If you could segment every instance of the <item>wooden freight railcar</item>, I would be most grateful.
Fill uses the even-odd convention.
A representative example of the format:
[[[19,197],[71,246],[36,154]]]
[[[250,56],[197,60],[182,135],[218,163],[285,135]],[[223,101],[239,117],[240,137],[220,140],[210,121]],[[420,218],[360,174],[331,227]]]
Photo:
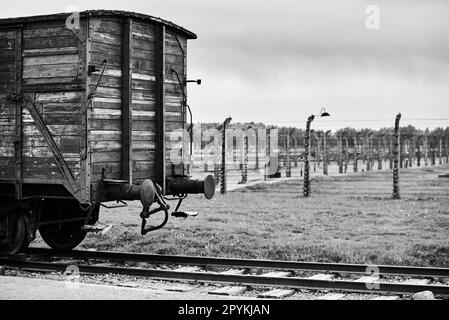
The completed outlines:
[[[187,40],[196,38],[195,34],[170,22],[151,16],[128,12],[95,10],[78,13],[4,19],[0,20],[0,252],[17,252],[27,247],[38,229],[47,244],[56,249],[67,250],[79,244],[98,219],[100,205],[106,201],[142,200],[142,234],[162,227],[168,219],[168,197],[181,201],[190,193],[204,193],[209,199],[213,196],[215,185],[212,176],[202,181],[193,181],[184,176],[184,164],[170,159],[171,150],[180,143],[170,140],[170,133],[174,130],[186,128],[186,62]],[[161,225],[147,228],[145,224],[148,216],[160,211],[166,214]],[[176,210],[172,215],[183,216],[188,214]],[[153,203],[156,207],[150,210]]]

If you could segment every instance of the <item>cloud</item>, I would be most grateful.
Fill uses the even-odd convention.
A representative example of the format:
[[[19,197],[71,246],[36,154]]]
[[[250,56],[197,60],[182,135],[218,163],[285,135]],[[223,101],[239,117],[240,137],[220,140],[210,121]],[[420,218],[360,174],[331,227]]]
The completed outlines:
[[[129,0],[125,3],[117,0],[99,0],[95,2],[96,8],[130,10],[162,17],[197,33],[199,38],[188,43],[188,75],[193,78],[204,78],[203,86],[189,86],[189,103],[194,112],[195,121],[220,121],[230,114],[236,121],[243,120],[256,121],[263,120],[280,121],[305,118],[308,114],[316,112],[324,105],[330,109],[333,121],[346,121],[352,119],[389,118],[402,109],[405,118],[449,118],[449,101],[446,96],[449,82],[449,2],[444,0],[398,0],[394,1],[368,0],[262,0],[235,0],[221,1],[199,0],[157,0],[147,1]],[[43,0],[38,2],[13,2],[2,10],[3,17],[64,11],[65,3]],[[378,5],[380,12],[380,30],[368,30],[365,25],[367,5]],[[91,1],[73,1],[69,3],[83,9],[92,9]]]

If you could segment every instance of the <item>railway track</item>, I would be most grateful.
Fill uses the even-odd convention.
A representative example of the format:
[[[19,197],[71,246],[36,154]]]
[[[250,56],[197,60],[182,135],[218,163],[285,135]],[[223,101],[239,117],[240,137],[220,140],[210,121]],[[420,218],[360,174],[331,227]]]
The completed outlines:
[[[143,277],[161,280],[193,281],[203,283],[212,283],[239,286],[255,286],[295,289],[328,290],[332,291],[365,293],[382,295],[383,294],[412,295],[417,292],[430,290],[436,297],[449,298],[449,268],[435,268],[400,266],[348,264],[283,261],[184,256],[88,251],[72,251],[65,253],[60,253],[49,249],[37,248],[30,248],[26,253],[4,257],[0,257],[0,265],[19,269],[25,271],[50,272],[65,272],[70,265],[75,265],[81,274],[114,274]],[[138,268],[126,266],[125,263],[139,263],[145,265]],[[193,266],[197,269],[187,268],[184,266]]]

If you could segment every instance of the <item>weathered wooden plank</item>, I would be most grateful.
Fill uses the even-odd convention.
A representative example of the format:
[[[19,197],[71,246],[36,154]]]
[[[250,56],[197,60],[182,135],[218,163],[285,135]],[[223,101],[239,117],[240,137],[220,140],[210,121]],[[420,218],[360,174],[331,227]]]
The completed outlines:
[[[99,141],[103,140],[108,141],[120,141],[121,135],[121,131],[119,130],[91,130],[90,134],[91,140],[92,141]]]
[[[6,136],[14,134],[15,128],[15,126],[14,126],[2,125],[4,126],[0,126],[0,136]]]
[[[9,39],[14,39],[16,38],[16,34],[15,31],[0,31],[0,39],[4,40]]]
[[[14,148],[10,146],[6,146],[8,147],[0,147],[0,154],[4,157],[13,157],[15,155]]]
[[[137,131],[133,130],[132,135],[133,142],[134,141],[147,141],[154,142],[155,140],[155,132],[153,131]]]
[[[102,180],[102,174],[100,173],[92,173],[91,176],[91,182],[93,183],[98,182]],[[120,179],[120,172],[111,172],[113,173],[108,173],[106,176],[107,179]]]
[[[101,87],[120,88],[122,87],[122,82],[121,78],[108,76],[103,75],[103,77],[101,77],[101,80],[99,86]],[[93,85],[97,85],[96,84],[101,76],[94,74],[91,77],[91,81]]]
[[[98,86],[96,91],[95,94],[96,97],[115,98],[121,98],[122,94],[122,90],[119,88],[106,87],[102,86]]]
[[[35,38],[57,37],[66,36],[73,37],[73,32],[65,26],[55,26],[51,27],[39,28],[28,29],[24,29],[23,34],[24,39]]]
[[[47,125],[48,128],[53,137],[58,136],[68,136],[81,135],[82,131],[82,130],[81,126],[77,125]],[[34,123],[24,123],[23,130],[24,134],[33,135],[39,134]]]
[[[66,26],[65,21],[66,20],[54,20],[42,19],[44,20],[37,21],[33,21],[32,25],[34,29],[42,29],[51,28],[64,27]]]
[[[54,168],[44,167],[40,168],[32,167],[25,167],[23,170],[23,178],[31,178],[43,180],[52,179],[62,179],[62,175],[59,169],[60,168]]]
[[[144,50],[140,48],[133,48],[133,58],[137,59],[141,59],[151,61],[156,61],[155,56],[155,51]]]
[[[24,86],[24,90],[31,91],[47,91],[78,90],[82,90],[85,88],[85,84],[82,81],[82,77],[78,76],[73,76],[69,77],[49,77],[29,78],[23,79],[22,84]]]
[[[101,53],[106,54],[117,56],[121,56],[121,45],[108,44],[94,41],[92,41],[91,44],[91,52]]]
[[[137,120],[133,120],[133,130],[138,131],[145,131],[154,130],[156,129],[156,125],[155,121],[151,121],[143,120],[145,121]]]
[[[155,41],[155,29],[154,25],[147,23],[139,23],[135,22],[132,27],[132,33],[133,37],[141,39],[145,39]]]
[[[15,123],[15,116],[13,115],[8,115],[8,117],[4,116],[0,116],[0,126],[13,126]]]
[[[150,74],[154,75],[155,67],[155,62],[154,60],[140,59],[133,57],[131,63],[133,70],[139,70],[139,72],[144,71],[142,70],[149,71],[150,71]]]
[[[49,37],[29,38],[25,39],[23,44],[25,50],[33,49],[52,48],[74,47],[78,46],[78,42],[80,41],[77,37],[73,35],[74,36],[61,36]]]
[[[132,119],[135,120],[156,121],[155,120],[155,116],[156,112],[155,111],[139,110],[133,110]]]
[[[156,78],[155,73],[146,71],[144,70],[138,70],[138,72],[134,71],[132,74],[132,79],[141,80],[152,81],[156,81]]]
[[[56,114],[76,113],[80,114],[81,113],[83,108],[81,103],[45,103],[43,106],[43,112],[44,114],[51,113],[53,114],[58,113]]]
[[[121,109],[121,99],[111,98],[102,98],[94,97],[94,106],[95,108],[104,109]]]
[[[94,130],[121,130],[121,120],[119,119],[108,120],[106,119],[92,119],[91,124],[91,129]]]
[[[133,49],[139,49],[149,51],[155,52],[155,42],[153,41],[144,40],[136,38],[133,38],[132,41],[132,45]]]
[[[133,160],[136,161],[151,161],[155,160],[156,151],[154,149],[152,150],[137,150],[134,152],[133,153]]]
[[[146,160],[134,160],[133,163],[133,170],[136,171],[149,171],[154,169],[155,162],[154,161],[154,153],[152,153],[151,155],[150,153],[150,158]]]
[[[180,76],[184,74],[184,67],[176,64],[170,64],[166,65],[166,80],[168,80],[174,83],[179,83],[177,79],[176,75],[172,70],[174,69]]]
[[[41,103],[66,103],[70,102],[71,103],[81,103],[81,92],[55,92],[53,93],[37,93],[36,97],[36,101],[38,104]]]
[[[102,32],[93,32],[91,36],[92,41],[94,41],[100,43],[115,45],[121,45],[122,42],[121,35],[116,35],[108,33]]]
[[[42,56],[59,55],[63,55],[78,54],[79,51],[77,46],[72,46],[74,47],[53,48],[48,48],[32,49],[24,50],[22,54],[23,57],[31,57]]]
[[[12,135],[10,136],[1,136],[0,141],[0,147],[9,147],[14,148],[14,139]],[[1,122],[1,118],[0,120]]]
[[[183,101],[183,96],[178,94],[167,93],[166,96],[166,102],[169,104],[178,104],[178,105],[182,103]]]
[[[146,111],[155,111],[155,101],[151,100],[150,101],[140,100],[133,100],[133,110],[137,111],[141,110]]]
[[[92,151],[99,152],[103,152],[120,151],[122,147],[121,141],[119,140],[114,141],[100,140],[93,140],[92,138],[90,146]]]
[[[177,43],[176,44],[170,43],[166,43],[166,54],[171,55],[183,55],[183,52]]]
[[[59,114],[55,113],[57,114],[46,114],[42,116],[43,119],[46,125],[77,125],[81,126],[82,122],[82,114],[78,114],[74,113],[70,114]]]
[[[156,93],[149,90],[133,90],[132,93],[132,99],[135,100],[156,101]]]
[[[23,65],[26,66],[32,66],[49,65],[72,64],[77,64],[79,60],[79,56],[76,54],[69,54],[67,55],[54,55],[46,56],[28,57],[24,57],[23,60]]]
[[[15,107],[16,107],[15,103],[5,99],[0,99],[0,115],[13,114],[15,114]]]
[[[10,86],[14,84],[15,82],[15,73],[13,72],[0,72],[0,83],[3,87],[5,85]]]
[[[98,151],[92,153],[92,161],[93,163],[102,162],[120,162],[121,160],[121,152],[119,151],[105,152],[98,152]]]
[[[152,141],[148,141],[142,140],[136,141],[132,141],[131,146],[132,144],[132,150],[135,151],[144,151],[151,150],[155,149],[155,139]]]
[[[184,122],[184,117],[182,116],[166,116],[165,119],[166,122],[175,122],[180,124],[180,127],[182,127],[182,122]]]
[[[27,147],[36,148],[43,147],[41,148],[48,149],[48,145],[45,140],[41,134],[37,135],[23,135],[23,146]],[[53,138],[58,145],[59,145],[60,138],[61,137],[57,136]]]
[[[182,128],[182,123],[169,121],[167,122],[166,123],[166,131],[169,132]]]
[[[176,35],[176,34],[171,32],[167,32],[166,35],[166,43],[176,45],[174,44],[178,45],[178,39],[182,46],[185,46],[186,41],[185,37],[184,37],[180,35]]]
[[[15,167],[14,165],[12,166],[0,166],[0,179],[5,180],[13,180],[15,177]]]
[[[94,119],[106,119],[104,120],[113,119],[121,119],[122,111],[123,110],[117,109],[108,109],[94,108],[91,114],[91,118]]]
[[[108,63],[108,64],[107,68],[114,67],[120,67],[121,65],[121,56],[119,55],[105,54],[104,53],[92,52],[91,55],[91,60],[92,64],[97,65],[102,65],[104,59],[106,59]]]
[[[150,80],[133,79],[132,82],[132,89],[141,90],[145,90],[153,92],[157,91],[156,90],[156,81]]]
[[[0,155],[0,168],[2,167],[9,166],[13,167],[15,166],[15,162],[14,157],[10,157],[2,155],[1,157]]]
[[[139,179],[143,180],[144,179],[155,179],[155,171],[156,170],[152,169],[147,171],[141,170],[140,170],[133,172],[133,174],[136,180]]]
[[[48,158],[52,158],[52,154],[48,147],[46,146],[35,146],[23,145],[22,148],[22,153],[24,157],[33,157]]]
[[[108,19],[102,17],[100,18],[96,18],[91,21],[91,25],[93,30],[93,32],[106,33],[113,35],[121,36],[122,32],[121,24],[119,20],[118,19],[114,20]]]
[[[0,73],[3,72],[13,72],[15,71],[15,67],[13,63],[4,63],[2,60],[0,63]]]
[[[15,57],[15,51],[13,50],[0,50],[0,61],[3,63],[7,63],[10,61],[14,61]]]
[[[48,167],[58,169],[58,167],[53,157],[24,157],[23,159],[24,167]],[[65,160],[67,164],[70,168],[80,168],[80,160],[79,158],[77,159],[67,159]]]
[[[69,64],[38,65],[29,65],[24,67],[23,74],[23,78],[39,78],[62,77],[76,77],[79,73],[78,64],[67,63]]]
[[[15,39],[0,39],[0,50],[14,50],[15,48]]]
[[[77,137],[61,137],[59,143],[59,149],[60,149],[62,153],[76,153],[79,155],[81,143],[81,137],[79,136]]]
[[[184,56],[180,55],[175,55],[167,54],[166,57],[166,63],[170,66],[168,67],[172,67],[172,65],[174,65],[182,67],[184,66]]]
[[[104,167],[105,171],[106,174],[111,173],[120,173],[121,171],[121,162],[97,162],[93,164],[93,167],[92,172],[98,174],[102,172],[102,171]]]
[[[166,92],[167,94],[171,94],[178,95],[180,98],[183,97],[182,92],[183,92],[181,87],[179,84],[167,83],[166,86]]]
[[[121,77],[122,75],[122,73],[120,69],[108,68],[107,67],[103,74],[104,76],[117,77]]]

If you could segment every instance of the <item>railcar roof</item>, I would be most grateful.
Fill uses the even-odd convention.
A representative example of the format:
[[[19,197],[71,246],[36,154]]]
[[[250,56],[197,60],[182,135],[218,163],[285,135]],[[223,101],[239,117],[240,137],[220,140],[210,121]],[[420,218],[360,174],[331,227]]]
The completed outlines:
[[[185,35],[187,39],[196,39],[198,35],[184,28],[169,21],[156,17],[144,14],[137,13],[133,12],[116,10],[88,10],[86,11],[80,12],[80,17],[95,17],[108,16],[125,17],[138,18],[140,19],[163,24],[180,32]],[[0,26],[11,24],[17,24],[30,22],[58,20],[65,19],[72,13],[59,13],[55,14],[23,17],[8,18],[4,19],[0,19]]]

